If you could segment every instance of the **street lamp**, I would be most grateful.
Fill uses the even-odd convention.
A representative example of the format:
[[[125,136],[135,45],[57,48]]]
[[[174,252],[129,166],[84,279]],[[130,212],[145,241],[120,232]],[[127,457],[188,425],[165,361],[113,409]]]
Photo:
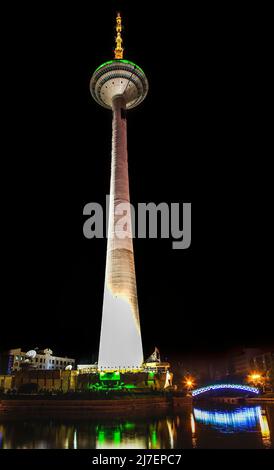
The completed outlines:
[[[252,371],[247,377],[247,382],[254,385],[254,386],[258,386],[258,385],[262,386],[264,392],[266,377],[262,375],[263,374],[258,371]]]
[[[193,377],[189,375],[187,376],[185,376],[183,382],[184,388],[189,392],[193,389],[195,385],[195,381],[194,377]]]

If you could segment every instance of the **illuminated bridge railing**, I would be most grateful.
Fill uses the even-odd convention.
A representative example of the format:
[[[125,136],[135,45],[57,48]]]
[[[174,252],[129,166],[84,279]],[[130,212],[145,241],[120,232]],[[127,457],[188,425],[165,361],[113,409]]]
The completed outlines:
[[[239,390],[245,392],[259,394],[259,389],[255,387],[247,386],[249,385],[233,384],[214,384],[216,385],[211,385],[193,390],[192,392],[192,396],[194,397],[207,392],[216,390],[227,389]]]

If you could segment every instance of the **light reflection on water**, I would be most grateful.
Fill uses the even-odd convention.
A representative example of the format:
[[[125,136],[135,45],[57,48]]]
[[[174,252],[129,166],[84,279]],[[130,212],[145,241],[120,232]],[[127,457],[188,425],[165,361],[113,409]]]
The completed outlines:
[[[271,433],[267,415],[272,415],[271,420],[273,424],[273,404],[272,406],[268,406],[264,409],[260,406],[239,407],[234,407],[231,409],[207,409],[193,408],[193,414],[191,417],[192,437],[196,442],[195,423],[200,423],[205,429],[206,427],[212,432],[214,431],[223,437],[224,445],[225,448],[225,437],[223,436],[230,434],[237,437],[238,443],[237,447],[241,447],[238,442],[243,442],[243,448],[250,447],[258,447],[271,448]],[[246,438],[248,435],[257,438],[254,442],[253,446],[250,446]]]
[[[241,408],[234,410],[230,411],[224,410],[207,410],[196,408],[193,409],[195,420],[204,424],[211,425],[220,430],[220,432],[226,432],[244,430],[248,431],[249,430],[256,427],[257,424],[261,415],[261,409],[260,405],[255,407],[249,407]]]
[[[229,406],[215,408],[195,405],[192,410],[185,410],[179,414],[162,417],[130,418],[126,420],[106,420],[98,421],[83,420],[72,422],[63,422],[51,420],[45,421],[32,420],[0,422],[0,449],[16,448],[21,449],[38,448],[43,449],[62,448],[78,449],[82,448],[97,449],[133,448],[137,449],[200,448],[267,448],[273,447],[274,405],[245,407]]]

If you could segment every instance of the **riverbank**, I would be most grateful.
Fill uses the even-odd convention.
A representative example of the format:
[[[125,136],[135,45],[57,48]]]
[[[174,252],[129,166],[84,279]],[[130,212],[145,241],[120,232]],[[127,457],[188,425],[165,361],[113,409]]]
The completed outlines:
[[[248,403],[259,403],[274,404],[274,397],[255,397],[253,398],[247,398],[246,401]]]
[[[234,397],[224,396],[226,397],[213,397],[201,398],[197,400],[193,400],[196,402],[203,403],[207,403],[214,402],[212,403],[232,404],[252,404],[256,403],[261,404],[274,404],[274,398],[270,397]]]
[[[155,396],[131,397],[127,396],[115,398],[95,399],[57,399],[55,398],[45,399],[29,397],[20,398],[4,399],[0,400],[0,419],[4,418],[37,417],[87,417],[125,415],[154,414],[166,412],[176,409],[176,411],[192,405],[192,399],[189,397],[176,397],[170,395],[166,396]]]

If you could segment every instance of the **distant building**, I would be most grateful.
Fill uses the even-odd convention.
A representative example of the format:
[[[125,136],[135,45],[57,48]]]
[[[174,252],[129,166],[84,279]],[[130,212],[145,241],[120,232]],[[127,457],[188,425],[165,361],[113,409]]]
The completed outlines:
[[[38,350],[33,350],[26,352],[22,351],[21,347],[16,349],[12,349],[5,353],[1,355],[1,370],[0,370],[2,374],[11,374],[24,368],[44,370],[63,370],[67,368],[75,369],[75,359],[64,357],[54,356],[52,351],[50,349]]]
[[[252,359],[253,370],[258,370],[262,372],[269,372],[269,371],[274,369],[274,351],[268,351],[270,352],[265,352],[255,356]]]
[[[216,354],[215,358],[214,356],[208,357],[207,362],[207,370],[206,370],[204,375],[203,376],[205,377],[206,381],[217,382],[223,380],[225,380],[230,376],[231,370],[229,359],[229,357],[225,354]]]
[[[254,348],[245,348],[238,354],[233,357],[233,366],[234,372],[236,375],[243,376],[247,375],[250,371],[250,370],[254,369],[254,358],[260,355],[261,353],[260,349]]]

